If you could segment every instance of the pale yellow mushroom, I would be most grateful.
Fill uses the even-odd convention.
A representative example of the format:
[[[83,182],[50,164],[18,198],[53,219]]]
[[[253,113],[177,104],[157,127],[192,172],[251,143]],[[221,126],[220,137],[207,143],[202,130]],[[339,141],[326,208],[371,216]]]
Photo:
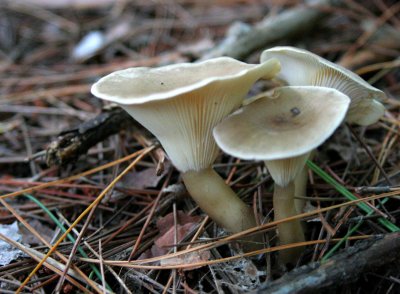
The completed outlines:
[[[274,58],[278,59],[281,63],[282,69],[276,77],[282,80],[290,86],[317,86],[333,88],[347,95],[351,100],[350,106],[345,120],[350,123],[354,123],[365,126],[375,123],[384,114],[385,108],[379,101],[385,98],[384,92],[372,86],[356,74],[345,68],[308,51],[293,47],[284,46],[282,47],[276,47],[263,51],[261,58],[261,62]]]
[[[350,106],[345,119],[346,122],[366,126],[377,122],[384,114],[385,108],[379,101],[385,99],[385,94],[365,81],[360,77],[346,68],[342,67],[306,50],[293,47],[284,46],[280,47],[274,47],[264,51],[261,56],[261,62],[265,61],[271,58],[276,58],[281,62],[282,69],[276,77],[290,86],[319,86],[333,88],[345,94],[351,99]],[[308,178],[307,168],[305,167],[296,180],[295,190],[297,198],[306,196],[306,186]],[[302,212],[302,208],[304,205],[305,200],[297,199],[298,212]]]
[[[198,63],[187,63],[172,65],[156,68],[132,68],[115,72],[101,79],[94,84],[91,91],[96,96],[119,104],[135,119],[155,135],[160,142],[172,162],[181,173],[184,182],[190,194],[200,207],[204,211],[217,223],[230,232],[236,233],[255,226],[255,217],[251,210],[232,190],[216,172],[212,169],[212,165],[218,154],[218,148],[212,136],[213,127],[229,114],[240,106],[242,101],[253,84],[259,79],[270,79],[279,71],[280,67],[278,60],[271,60],[259,65],[248,64],[226,57],[222,57]]]
[[[346,95],[334,89],[322,87],[298,86],[300,87],[285,87],[277,88],[272,97],[268,96],[256,100],[229,116],[214,128],[214,137],[219,147],[225,152],[238,158],[250,160],[263,160],[275,183],[273,202],[275,220],[280,220],[297,214],[294,202],[294,179],[303,168],[310,152],[324,142],[334,131],[344,119],[349,106],[350,100]],[[278,224],[279,237],[281,244],[286,244],[304,241],[304,234],[299,220]],[[293,262],[298,258],[301,249],[289,249],[282,252],[281,258],[284,263]]]

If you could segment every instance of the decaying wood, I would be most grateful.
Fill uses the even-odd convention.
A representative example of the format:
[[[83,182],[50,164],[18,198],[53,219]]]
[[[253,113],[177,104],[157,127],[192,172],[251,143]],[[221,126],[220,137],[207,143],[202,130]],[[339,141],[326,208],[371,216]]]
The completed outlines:
[[[330,3],[326,0],[321,0],[317,1],[313,1],[313,5],[303,5],[283,12],[273,17],[269,17],[243,34],[238,34],[236,39],[233,39],[227,42],[223,42],[213,50],[205,55],[202,60],[221,56],[227,56],[238,59],[244,59],[252,53],[259,49],[268,47],[275,42],[293,37],[306,32],[315,27],[316,25],[326,14],[321,10],[321,6]]]
[[[369,240],[359,241],[353,246],[336,255],[324,263],[316,262],[305,265],[296,269],[277,280],[262,287],[257,293],[282,294],[289,293],[293,294],[312,293],[325,293],[329,290],[333,291],[338,287],[355,281],[359,279],[361,274],[379,267],[395,262],[399,263],[400,253],[400,233],[393,233],[374,238]]]
[[[124,110],[119,107],[114,106],[105,110],[100,114],[94,118],[81,124],[76,128],[62,132],[57,140],[52,142],[47,149],[46,154],[46,162],[48,166],[61,165],[75,160],[80,156],[86,153],[89,149],[109,136],[118,132],[122,129],[133,123],[134,121]]]

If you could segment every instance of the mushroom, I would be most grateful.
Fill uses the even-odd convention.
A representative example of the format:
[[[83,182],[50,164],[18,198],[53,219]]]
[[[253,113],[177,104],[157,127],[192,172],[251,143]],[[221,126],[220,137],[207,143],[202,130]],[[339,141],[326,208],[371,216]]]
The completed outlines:
[[[230,232],[236,233],[249,228],[256,226],[255,217],[250,208],[243,202],[211,167],[218,154],[218,148],[212,136],[213,127],[239,106],[252,85],[260,78],[270,79],[279,71],[280,67],[277,60],[271,60],[259,65],[247,64],[225,56],[198,63],[184,63],[155,68],[131,68],[112,73],[102,78],[92,86],[91,92],[97,97],[114,102],[122,106],[128,113],[157,137],[172,162],[181,173],[184,182],[190,194],[200,207],[204,211],[217,223]]]
[[[263,160],[275,183],[273,198],[274,214],[275,220],[279,220],[293,216],[297,214],[294,204],[294,180],[297,174],[302,170],[311,151],[324,142],[334,131],[344,119],[349,106],[350,100],[346,95],[334,89],[324,87],[302,86],[276,88],[272,97],[266,96],[258,99],[229,116],[214,128],[214,137],[219,147],[225,152],[238,158],[250,160]],[[286,244],[304,241],[304,234],[299,220],[288,221],[278,224],[279,239],[281,244]],[[285,263],[295,261],[302,249],[298,248],[284,250],[281,255],[281,260]]]
[[[354,123],[365,126],[375,123],[384,114],[385,108],[378,100],[384,99],[386,94],[369,84],[356,74],[345,68],[331,62],[317,55],[305,50],[286,46],[281,47],[276,47],[263,51],[261,58],[261,63],[274,57],[280,61],[282,69],[276,77],[282,80],[290,86],[318,86],[334,88],[348,96],[351,100],[349,110],[346,116],[346,121],[350,123]]]
[[[347,95],[351,100],[350,106],[345,119],[348,123],[355,123],[359,125],[366,126],[377,122],[384,113],[385,107],[377,100],[382,100],[386,97],[383,92],[369,84],[356,74],[345,68],[331,62],[317,55],[305,50],[286,46],[281,47],[276,47],[263,51],[261,58],[261,62],[272,58],[276,58],[281,62],[282,69],[276,77],[290,86],[319,86],[333,88]],[[295,185],[296,192],[296,197],[305,196],[308,177],[308,172],[305,166],[302,172],[300,172]],[[301,212],[305,201],[297,198],[296,204],[299,213]]]

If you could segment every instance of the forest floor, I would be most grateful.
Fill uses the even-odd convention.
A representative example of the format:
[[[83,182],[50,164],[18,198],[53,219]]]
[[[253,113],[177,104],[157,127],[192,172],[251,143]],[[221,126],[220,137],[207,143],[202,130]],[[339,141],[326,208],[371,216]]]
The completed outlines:
[[[0,1],[0,240],[0,293],[47,293],[247,293],[400,293],[399,235],[400,217],[400,2],[384,0],[354,1],[314,1],[317,5],[295,0],[142,1],[116,0],[31,0],[21,1]],[[118,69],[140,66],[153,67],[226,55],[250,63],[258,63],[261,51],[277,45],[295,46],[306,49],[352,70],[386,94],[384,116],[376,123],[367,127],[344,124],[319,149],[313,159],[316,168],[310,169],[306,200],[307,208],[300,217],[304,222],[307,238],[302,255],[294,269],[281,267],[278,257],[280,249],[273,221],[272,193],[273,183],[262,162],[243,161],[221,153],[213,167],[258,215],[259,227],[251,232],[236,234],[232,237],[206,216],[190,198],[183,185],[180,176],[150,133],[119,110],[89,93],[91,85],[101,77]],[[235,241],[251,233],[261,234],[265,241],[261,251],[243,254]],[[272,87],[274,83],[256,84],[249,97]],[[73,151],[71,137],[89,141]],[[118,123],[101,125],[112,114]]]

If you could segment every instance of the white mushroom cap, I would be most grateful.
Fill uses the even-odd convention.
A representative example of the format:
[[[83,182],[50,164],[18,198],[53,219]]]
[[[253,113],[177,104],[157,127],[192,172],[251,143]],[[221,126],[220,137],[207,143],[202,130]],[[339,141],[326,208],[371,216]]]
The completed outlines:
[[[360,125],[368,125],[376,122],[384,113],[385,109],[383,105],[375,99],[385,99],[385,94],[381,91],[369,84],[356,74],[319,56],[308,51],[292,47],[274,47],[263,52],[261,56],[261,62],[272,58],[276,58],[281,62],[282,70],[276,77],[293,86],[320,86],[334,88],[347,95],[351,100],[350,108],[346,117],[346,121],[352,123],[356,123]]]
[[[251,160],[274,160],[297,156],[308,152],[322,144],[334,131],[344,118],[350,101],[346,95],[332,88],[307,86],[280,87],[276,89],[272,97],[263,97],[240,109],[225,119],[214,128],[214,138],[223,151],[236,157]]]
[[[273,97],[264,97],[253,102],[226,118],[214,128],[214,137],[218,145],[224,152],[239,158],[251,160],[264,160],[275,181],[282,186],[291,181],[298,171],[303,167],[309,152],[324,142],[340,124],[345,117],[350,101],[346,95],[332,88],[307,86],[299,86],[297,87],[282,87],[275,90]],[[294,158],[282,164],[281,159]],[[275,173],[274,169],[279,169]]]
[[[218,149],[212,136],[212,128],[227,115],[240,106],[243,99],[253,84],[260,78],[272,78],[280,69],[278,60],[268,61],[264,64],[255,65],[243,63],[229,57],[222,57],[205,61],[200,63],[188,63],[172,65],[158,68],[132,68],[115,72],[99,80],[92,88],[92,93],[96,96],[103,99],[118,103],[134,118],[153,133],[161,143],[175,166],[181,171],[199,170],[209,167],[217,157]]]

